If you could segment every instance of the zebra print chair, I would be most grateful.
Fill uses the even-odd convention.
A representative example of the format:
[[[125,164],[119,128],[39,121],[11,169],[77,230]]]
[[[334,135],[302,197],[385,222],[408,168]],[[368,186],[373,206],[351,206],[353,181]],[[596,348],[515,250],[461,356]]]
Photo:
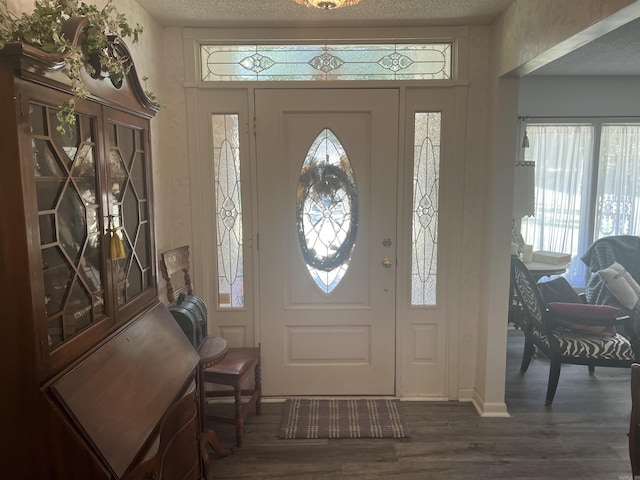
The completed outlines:
[[[525,313],[522,326],[525,337],[525,344],[520,373],[525,374],[537,348],[549,358],[550,366],[546,400],[546,405],[550,405],[553,401],[558,384],[562,364],[573,364],[588,365],[590,373],[594,371],[595,366],[618,367],[630,367],[640,356],[636,357],[630,340],[610,327],[624,326],[625,332],[633,332],[629,316],[621,317],[611,316],[607,319],[594,318],[598,315],[586,315],[581,318],[571,317],[572,324],[576,326],[585,326],[584,330],[603,328],[609,328],[608,334],[594,334],[567,327],[565,319],[553,314],[543,299],[537,284],[523,262],[513,255],[511,262],[511,280],[513,287]],[[587,312],[591,306],[597,309],[603,306],[594,306],[581,305],[580,309]]]

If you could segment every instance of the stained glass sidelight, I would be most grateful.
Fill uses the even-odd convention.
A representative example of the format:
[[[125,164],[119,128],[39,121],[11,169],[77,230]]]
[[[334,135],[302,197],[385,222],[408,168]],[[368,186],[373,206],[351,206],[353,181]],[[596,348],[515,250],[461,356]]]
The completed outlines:
[[[438,221],[438,203],[441,133],[441,112],[421,112],[415,114],[415,134],[413,181],[412,257],[411,282],[411,305],[436,305],[437,245]]]
[[[323,81],[348,80],[402,80],[451,79],[452,44],[448,43],[434,43],[430,44],[369,44],[277,45],[201,45],[201,67],[203,81]]]
[[[244,292],[242,226],[241,184],[239,148],[238,114],[213,114],[212,118],[213,150],[217,237],[218,304],[222,308],[235,308],[244,307]]]
[[[357,190],[353,171],[347,155],[341,143],[331,130],[325,128],[313,142],[303,163],[297,189],[296,216],[299,241],[309,273],[319,288],[326,293],[332,292],[343,278],[347,271],[355,243],[358,221],[358,203]]]

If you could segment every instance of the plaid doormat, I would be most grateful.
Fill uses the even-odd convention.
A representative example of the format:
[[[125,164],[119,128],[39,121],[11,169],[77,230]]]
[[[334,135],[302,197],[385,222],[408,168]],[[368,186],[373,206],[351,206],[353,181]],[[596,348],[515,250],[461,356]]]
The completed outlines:
[[[409,437],[406,424],[401,415],[398,400],[360,399],[288,399],[285,404],[281,423],[280,434],[281,439],[355,438],[404,438]]]

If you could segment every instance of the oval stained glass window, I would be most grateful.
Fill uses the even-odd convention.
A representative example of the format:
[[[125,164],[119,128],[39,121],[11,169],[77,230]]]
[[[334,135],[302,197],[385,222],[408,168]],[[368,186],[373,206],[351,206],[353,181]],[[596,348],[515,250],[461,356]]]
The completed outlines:
[[[341,281],[348,269],[355,243],[358,221],[358,200],[356,184],[353,171],[347,155],[341,143],[330,129],[324,129],[314,140],[303,163],[297,189],[296,218],[299,242],[309,273],[319,288],[326,293],[332,292]]]

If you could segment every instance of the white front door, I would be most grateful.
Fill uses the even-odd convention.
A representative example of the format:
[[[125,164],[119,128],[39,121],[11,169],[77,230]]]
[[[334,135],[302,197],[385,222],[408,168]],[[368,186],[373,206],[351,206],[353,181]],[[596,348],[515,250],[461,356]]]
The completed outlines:
[[[264,395],[393,395],[395,391],[396,234],[398,143],[398,91],[394,89],[303,89],[297,90],[255,90],[256,130],[260,330],[263,352]],[[336,172],[332,184],[327,172]]]

